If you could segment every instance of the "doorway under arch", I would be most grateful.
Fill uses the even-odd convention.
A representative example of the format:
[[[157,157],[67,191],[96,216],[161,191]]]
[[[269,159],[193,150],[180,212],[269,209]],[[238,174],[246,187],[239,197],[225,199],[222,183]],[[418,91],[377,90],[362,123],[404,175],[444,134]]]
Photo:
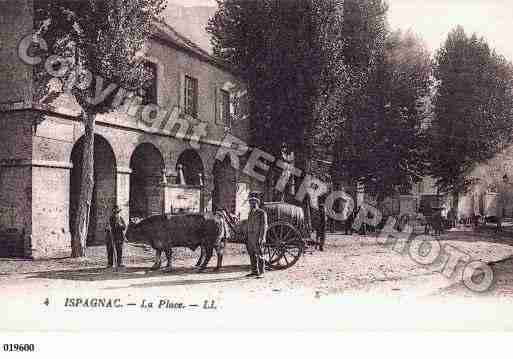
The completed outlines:
[[[105,237],[105,229],[108,223],[113,207],[117,203],[116,188],[116,161],[114,153],[111,146],[107,140],[99,135],[95,135],[94,142],[94,182],[87,242],[87,246],[103,242]],[[81,137],[75,144],[72,150],[71,157],[71,161],[73,165],[70,178],[70,199],[69,208],[70,230],[73,236],[73,229],[77,219],[76,215],[78,208],[80,192],[82,169],[82,160],[84,145],[84,137]]]
[[[164,167],[164,161],[160,151],[153,145],[149,143],[144,143],[137,146],[130,159],[130,167],[132,171],[130,178],[130,185],[129,214],[130,218],[143,218],[162,213],[164,190],[159,185],[162,179],[162,171]]]

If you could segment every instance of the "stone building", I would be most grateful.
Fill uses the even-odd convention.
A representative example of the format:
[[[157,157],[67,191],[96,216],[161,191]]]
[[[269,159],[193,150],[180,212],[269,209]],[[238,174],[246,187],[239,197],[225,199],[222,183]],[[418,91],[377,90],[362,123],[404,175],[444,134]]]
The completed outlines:
[[[95,141],[95,181],[88,244],[101,243],[105,236],[105,226],[112,207],[118,204],[125,219],[173,211],[180,207],[186,210],[210,210],[212,206],[226,208],[243,216],[247,209],[245,198],[252,182],[232,168],[226,160],[222,163],[214,159],[225,135],[232,134],[243,141],[247,140],[249,121],[242,106],[245,93],[244,86],[230,69],[174,30],[171,26],[162,24],[147,46],[146,62],[156,76],[147,93],[149,101],[168,111],[169,123],[179,123],[173,129],[141,121],[141,107],[133,106],[134,102],[127,100],[116,110],[97,117]],[[0,256],[21,256],[35,258],[54,258],[70,255],[70,224],[74,221],[77,206],[84,130],[80,117],[81,109],[72,95],[57,91],[50,102],[41,102],[34,97],[34,69],[18,57],[18,46],[23,38],[34,31],[33,0],[0,1],[1,22],[0,77]],[[203,127],[206,133],[195,146],[189,139],[195,126]],[[183,138],[180,132],[188,126],[189,130]]]
[[[495,216],[513,218],[513,146],[509,146],[489,160],[478,164],[469,172],[467,178],[472,181],[472,184],[467,192],[459,195],[457,212],[459,217],[467,218],[475,214],[483,216]]]

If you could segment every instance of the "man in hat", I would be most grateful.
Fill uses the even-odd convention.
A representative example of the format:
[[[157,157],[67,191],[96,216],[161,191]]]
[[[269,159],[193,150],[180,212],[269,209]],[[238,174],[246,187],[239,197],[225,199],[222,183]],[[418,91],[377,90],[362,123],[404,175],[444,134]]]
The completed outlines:
[[[251,263],[251,273],[246,276],[250,277],[254,276],[257,278],[262,278],[265,271],[265,263],[262,251],[262,246],[265,242],[268,223],[267,213],[260,208],[261,201],[255,193],[251,193],[248,199],[250,206],[250,211],[247,224],[248,232],[248,236],[246,244]]]
[[[125,232],[126,226],[124,221],[121,215],[120,216],[121,210],[117,205],[112,209],[112,214],[109,220],[109,227],[107,233],[107,241],[106,241],[108,257],[108,267],[113,267],[114,251],[116,254],[116,260],[117,268],[123,268],[122,259],[123,244],[125,240]]]

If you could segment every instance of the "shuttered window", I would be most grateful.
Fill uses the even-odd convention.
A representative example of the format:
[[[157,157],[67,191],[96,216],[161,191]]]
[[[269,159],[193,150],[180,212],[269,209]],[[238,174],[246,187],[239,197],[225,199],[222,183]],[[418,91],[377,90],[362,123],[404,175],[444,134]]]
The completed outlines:
[[[220,90],[221,96],[221,116],[222,122],[225,126],[229,127],[230,125],[230,94],[229,92],[225,90]]]
[[[185,113],[193,117],[197,117],[198,113],[198,80],[194,78],[189,76],[185,76],[185,84],[184,88],[185,92],[184,95],[184,99]]]

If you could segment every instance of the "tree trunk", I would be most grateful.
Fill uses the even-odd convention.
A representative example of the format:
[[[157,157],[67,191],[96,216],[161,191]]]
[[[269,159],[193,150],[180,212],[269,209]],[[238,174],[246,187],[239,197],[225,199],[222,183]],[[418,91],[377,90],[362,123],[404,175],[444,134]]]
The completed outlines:
[[[298,163],[300,167],[303,171],[303,176],[302,181],[308,175],[312,175],[315,179],[317,176],[312,173],[313,149],[313,117],[311,108],[307,107],[304,113],[305,119],[304,126],[302,136],[302,145],[302,149]],[[311,197],[308,193],[302,204],[305,216],[305,221],[308,228],[312,229],[312,206]]]
[[[94,143],[95,121],[95,114],[84,113],[82,114],[85,127],[85,131],[82,156],[82,169],[80,183],[80,188],[79,201],[76,216],[76,220],[72,229],[72,258],[86,257],[86,244],[90,219],[90,214],[93,191],[94,183]]]

